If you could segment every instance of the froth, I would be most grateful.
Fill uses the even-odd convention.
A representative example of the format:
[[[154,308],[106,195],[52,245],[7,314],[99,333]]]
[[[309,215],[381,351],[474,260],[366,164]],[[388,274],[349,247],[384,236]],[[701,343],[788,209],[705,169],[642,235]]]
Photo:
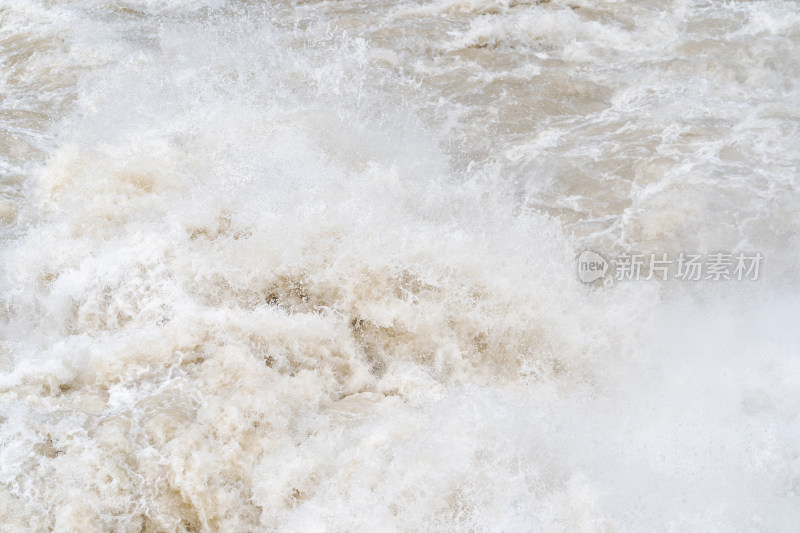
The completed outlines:
[[[37,157],[17,151],[24,186],[0,202],[0,223],[15,228],[3,238],[0,285],[0,520],[10,530],[154,531],[345,530],[791,530],[797,516],[795,314],[796,146],[787,140],[797,127],[791,56],[760,62],[782,46],[795,50],[779,3],[758,2],[747,25],[725,7],[676,2],[663,12],[650,4],[437,2],[419,6],[378,5],[368,14],[351,4],[242,6],[156,1],[121,6],[92,3],[48,9],[33,3],[15,16],[24,21],[61,14],[81,24],[52,29],[70,36],[58,58],[78,67],[60,80],[57,102],[34,128],[43,148]],[[606,288],[582,284],[575,275],[574,257],[586,245],[672,249],[757,246],[769,256],[767,284],[620,283]]]

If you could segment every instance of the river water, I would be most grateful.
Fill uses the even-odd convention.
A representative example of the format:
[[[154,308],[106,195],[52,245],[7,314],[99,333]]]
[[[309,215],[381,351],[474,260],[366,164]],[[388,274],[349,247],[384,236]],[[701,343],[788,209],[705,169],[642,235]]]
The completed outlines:
[[[795,1],[639,0],[223,1],[219,0],[3,0],[0,4],[0,530],[5,531],[614,531],[797,531],[800,526],[800,194],[800,11]],[[617,257],[637,253],[723,255],[764,258],[748,279],[656,279],[616,277]],[[589,248],[612,263],[603,280],[582,283],[575,258]]]

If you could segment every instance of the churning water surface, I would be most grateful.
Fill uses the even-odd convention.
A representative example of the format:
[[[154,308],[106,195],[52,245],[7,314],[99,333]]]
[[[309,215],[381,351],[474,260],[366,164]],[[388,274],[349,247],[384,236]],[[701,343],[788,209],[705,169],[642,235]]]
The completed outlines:
[[[3,0],[0,4],[0,531],[615,531],[798,531],[800,521],[800,9],[796,1],[649,0],[189,1],[169,0]],[[580,282],[575,259],[584,248],[605,253],[759,253],[763,258],[758,279]]]

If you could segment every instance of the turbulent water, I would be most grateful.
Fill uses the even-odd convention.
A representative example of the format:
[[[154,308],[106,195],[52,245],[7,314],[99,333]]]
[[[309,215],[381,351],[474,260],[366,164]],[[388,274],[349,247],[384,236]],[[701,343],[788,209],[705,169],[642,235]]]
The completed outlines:
[[[2,0],[0,10],[0,531],[273,531],[707,531],[794,532],[800,529],[800,16],[797,2],[772,0],[473,0],[365,1]],[[749,252],[764,256],[758,279],[580,282],[575,259],[586,248],[606,254]]]

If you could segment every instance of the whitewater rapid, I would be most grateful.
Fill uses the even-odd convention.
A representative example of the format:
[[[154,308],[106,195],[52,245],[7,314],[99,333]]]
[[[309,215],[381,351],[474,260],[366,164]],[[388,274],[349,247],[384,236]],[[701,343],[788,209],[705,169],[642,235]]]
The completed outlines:
[[[800,12],[795,1],[658,0],[230,2],[219,0],[0,0],[0,531],[298,531],[797,531],[800,526],[800,247]],[[757,252],[764,258],[758,280],[581,282],[575,258],[586,248],[603,254]]]

